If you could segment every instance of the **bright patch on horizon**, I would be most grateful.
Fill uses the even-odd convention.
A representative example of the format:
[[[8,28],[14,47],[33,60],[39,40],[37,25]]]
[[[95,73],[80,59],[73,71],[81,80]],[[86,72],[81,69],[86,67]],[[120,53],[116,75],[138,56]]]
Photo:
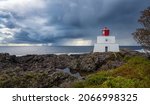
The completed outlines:
[[[74,40],[69,40],[69,41],[65,43],[65,45],[78,46],[91,46],[92,44],[92,40],[88,40],[80,39],[72,39]]]

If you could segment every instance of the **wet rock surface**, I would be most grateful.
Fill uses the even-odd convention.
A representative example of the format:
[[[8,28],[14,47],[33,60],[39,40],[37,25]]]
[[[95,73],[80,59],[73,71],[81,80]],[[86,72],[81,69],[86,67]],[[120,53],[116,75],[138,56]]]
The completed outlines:
[[[142,56],[146,56],[143,54],[138,52],[126,50],[121,50],[120,52],[116,53],[94,53],[75,55],[52,55],[54,54],[46,55],[29,55],[17,57],[13,55],[14,56],[7,54],[0,54],[0,79],[5,81],[1,82],[0,83],[0,87],[69,87],[72,82],[81,78],[76,77],[76,74],[81,75],[77,73],[83,72],[86,73],[91,72],[95,72],[101,70],[108,70],[116,68],[126,63],[125,57],[127,59],[130,57],[139,55]],[[66,72],[62,71],[67,68],[71,69],[70,70],[75,72],[76,73]]]

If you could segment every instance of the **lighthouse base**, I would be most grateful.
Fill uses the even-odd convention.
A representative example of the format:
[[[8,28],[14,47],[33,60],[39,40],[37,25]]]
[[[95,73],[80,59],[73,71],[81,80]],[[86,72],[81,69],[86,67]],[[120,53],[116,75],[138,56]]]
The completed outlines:
[[[112,44],[106,44],[98,43],[94,45],[94,48],[93,52],[119,52],[119,44],[114,44],[110,43]]]

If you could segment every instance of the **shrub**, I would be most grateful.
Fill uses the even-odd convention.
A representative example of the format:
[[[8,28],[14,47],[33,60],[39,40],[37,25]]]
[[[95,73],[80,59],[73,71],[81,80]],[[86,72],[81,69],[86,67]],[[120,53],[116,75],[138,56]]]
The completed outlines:
[[[87,77],[84,81],[77,82],[73,84],[73,87],[94,87],[99,88],[97,87],[104,88],[137,88],[145,88],[150,87],[150,60],[147,59],[142,57],[136,56],[137,57],[133,57],[128,60],[127,63],[120,67],[112,70],[106,71],[100,71]]]

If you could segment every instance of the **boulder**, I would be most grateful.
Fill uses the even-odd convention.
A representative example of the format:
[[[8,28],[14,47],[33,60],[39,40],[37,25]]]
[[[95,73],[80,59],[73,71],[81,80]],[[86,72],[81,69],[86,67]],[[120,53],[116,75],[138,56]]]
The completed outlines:
[[[90,53],[92,54],[81,55],[80,57],[73,59],[70,63],[69,68],[74,70],[78,70],[86,72],[90,72],[98,70],[98,69],[110,59],[114,59],[116,57],[111,53]]]

